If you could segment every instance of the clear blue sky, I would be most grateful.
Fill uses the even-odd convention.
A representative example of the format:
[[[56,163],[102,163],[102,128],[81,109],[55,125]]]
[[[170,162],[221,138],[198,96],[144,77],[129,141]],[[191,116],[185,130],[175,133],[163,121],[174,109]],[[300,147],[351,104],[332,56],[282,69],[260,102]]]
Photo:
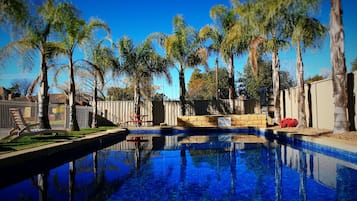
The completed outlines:
[[[145,0],[71,0],[81,11],[84,18],[88,20],[91,17],[98,17],[104,21],[111,27],[113,40],[116,41],[125,35],[133,39],[135,43],[140,43],[151,33],[155,32],[172,33],[172,19],[177,14],[182,14],[187,24],[198,30],[205,25],[213,22],[209,16],[209,11],[214,5],[221,4],[230,5],[229,0],[153,0],[149,1]],[[345,52],[347,68],[349,72],[351,68],[351,63],[357,56],[357,40],[353,38],[357,35],[357,30],[355,21],[357,20],[357,1],[353,0],[342,0],[343,10],[343,19],[345,31]],[[303,54],[303,58],[305,67],[305,78],[331,71],[329,47],[329,35],[327,35],[324,43],[320,49],[308,50]],[[8,62],[4,68],[0,68],[0,86],[9,87],[12,79],[23,78],[34,79],[39,70],[38,63],[33,67],[32,71],[22,72],[16,58],[13,62]],[[173,82],[170,86],[165,80],[154,79],[154,84],[161,86],[159,92],[164,92],[170,99],[177,99],[179,95],[178,73],[174,68],[171,72],[173,78]],[[280,51],[280,57],[281,69],[287,71],[295,77],[295,51],[294,48]],[[324,25],[328,25],[329,21],[330,0],[324,0],[321,8],[316,15]],[[243,56],[235,59],[235,65],[236,75],[244,70],[243,68],[247,61],[247,56]],[[0,35],[0,48],[10,41],[8,33],[1,30]],[[108,86],[118,84],[118,81],[111,82],[111,77],[107,78]],[[186,72],[186,83],[189,80],[192,70]],[[212,59],[209,66],[213,67]],[[50,74],[50,85],[52,82],[52,78]],[[226,66],[222,62],[220,66]],[[51,92],[57,92],[52,88]],[[62,77],[66,80],[66,75]]]

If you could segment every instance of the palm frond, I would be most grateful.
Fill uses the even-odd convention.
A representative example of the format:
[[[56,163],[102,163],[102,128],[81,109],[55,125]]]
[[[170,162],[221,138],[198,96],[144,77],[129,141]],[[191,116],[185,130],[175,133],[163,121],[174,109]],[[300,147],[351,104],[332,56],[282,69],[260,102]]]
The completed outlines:
[[[68,69],[68,65],[62,65],[58,67],[57,67],[54,73],[54,78],[53,82],[54,80],[54,84],[57,88],[59,86],[58,83],[58,78],[60,74],[63,71],[67,69]]]
[[[40,78],[40,76],[37,76],[33,82],[31,84],[27,90],[26,96],[28,100],[31,100],[31,97],[33,93],[35,88],[39,82]]]
[[[251,40],[249,48],[249,57],[248,57],[250,65],[252,66],[252,70],[255,77],[257,77],[258,73],[258,48],[260,44],[264,41],[264,38],[260,37],[256,37]]]
[[[1,60],[0,65],[4,65],[6,61],[10,60],[10,59],[15,57],[19,57],[18,61],[20,62],[20,66],[21,66],[26,69],[32,69],[33,65],[34,65],[35,51],[33,43],[29,40],[25,39],[19,39],[21,40],[14,41],[8,44],[0,50],[0,62]]]

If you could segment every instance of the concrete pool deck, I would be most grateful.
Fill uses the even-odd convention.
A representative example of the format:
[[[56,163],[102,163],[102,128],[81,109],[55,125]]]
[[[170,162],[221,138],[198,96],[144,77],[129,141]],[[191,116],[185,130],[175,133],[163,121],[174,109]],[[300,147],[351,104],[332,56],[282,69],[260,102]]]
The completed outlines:
[[[262,130],[267,131],[272,131],[276,135],[282,135],[292,137],[303,141],[310,142],[339,149],[348,151],[357,154],[357,131],[353,131],[347,132],[340,134],[333,134],[331,130],[325,129],[307,128],[303,129],[295,128],[281,128],[277,126],[275,127],[271,127]]]

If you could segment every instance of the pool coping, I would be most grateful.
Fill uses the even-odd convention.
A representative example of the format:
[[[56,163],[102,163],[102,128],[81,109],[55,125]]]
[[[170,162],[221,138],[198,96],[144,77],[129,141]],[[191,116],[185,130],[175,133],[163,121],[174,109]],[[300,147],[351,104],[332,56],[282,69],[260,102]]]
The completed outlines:
[[[1,166],[1,162],[5,159],[11,157],[28,154],[35,153],[44,153],[48,155],[56,151],[63,151],[72,148],[77,145],[82,144],[97,142],[101,143],[101,139],[106,138],[113,136],[113,135],[117,137],[118,133],[123,133],[127,132],[127,130],[118,128],[119,129],[111,129],[106,131],[102,131],[86,135],[82,137],[73,139],[66,141],[60,142],[56,142],[31,148],[16,151],[12,151],[7,153],[0,154],[0,168]]]
[[[127,134],[127,130],[118,128],[86,135],[83,137],[61,142],[57,142],[36,147],[0,154],[0,173],[1,181],[0,187],[11,180],[16,180],[21,181],[23,174],[25,168],[27,172],[34,173],[35,175],[39,165],[45,166],[44,169],[60,165],[64,162],[74,160],[84,154],[88,154],[96,150],[104,148],[113,144],[121,140],[125,140]],[[59,157],[63,160],[58,160]]]

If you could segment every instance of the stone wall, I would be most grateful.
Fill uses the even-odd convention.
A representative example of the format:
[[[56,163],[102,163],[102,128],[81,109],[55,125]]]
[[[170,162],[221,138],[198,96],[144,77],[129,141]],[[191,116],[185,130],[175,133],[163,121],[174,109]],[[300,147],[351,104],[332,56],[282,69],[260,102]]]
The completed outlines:
[[[249,114],[247,115],[213,115],[191,116],[181,116],[177,117],[177,126],[186,127],[226,127],[230,125],[232,127],[247,127],[266,128],[267,124],[266,115],[260,114]]]

